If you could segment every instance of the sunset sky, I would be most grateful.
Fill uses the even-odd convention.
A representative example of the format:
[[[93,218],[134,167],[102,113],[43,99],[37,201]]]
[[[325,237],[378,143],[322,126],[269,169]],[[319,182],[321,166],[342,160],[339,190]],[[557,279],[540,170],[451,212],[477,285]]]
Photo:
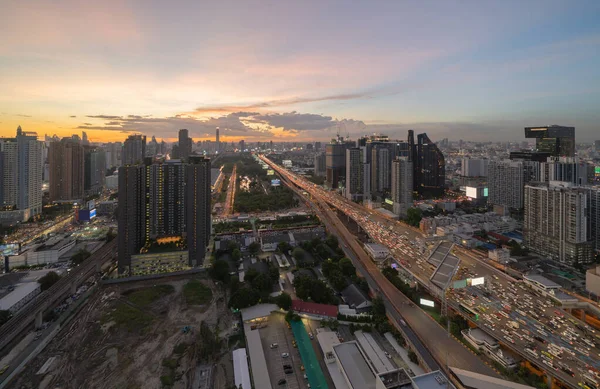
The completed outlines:
[[[523,140],[523,127],[551,124],[575,126],[578,141],[600,140],[600,1],[412,1],[285,1],[158,1],[5,0],[0,3],[0,136],[13,136],[18,125],[27,131],[63,136],[86,131],[93,142],[123,140],[131,131],[168,139],[175,138],[179,128],[187,128],[195,139],[213,138],[217,125],[225,139],[251,141],[328,140],[339,130],[353,137],[366,133],[381,132],[404,138],[408,128],[429,133],[434,140],[442,138],[478,140]]]

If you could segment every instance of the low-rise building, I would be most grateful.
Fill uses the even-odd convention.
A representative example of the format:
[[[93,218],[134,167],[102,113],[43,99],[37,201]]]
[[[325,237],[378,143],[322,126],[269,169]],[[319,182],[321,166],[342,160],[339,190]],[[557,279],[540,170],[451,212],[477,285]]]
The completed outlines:
[[[35,282],[28,282],[17,285],[14,290],[9,293],[0,299],[0,310],[8,311],[14,314],[37,295],[41,292],[41,287],[39,283]]]
[[[364,292],[362,292],[355,284],[351,284],[344,289],[341,293],[344,300],[348,306],[356,311],[356,313],[362,313],[367,312],[371,310],[372,304]]]
[[[506,248],[501,248],[497,249],[488,251],[488,258],[499,263],[505,264],[509,262],[510,260],[510,250]]]
[[[501,349],[497,341],[479,328],[464,329],[462,332],[464,339],[476,349],[484,353],[493,360],[500,364],[507,369],[512,369],[517,367],[517,361],[512,356]]]
[[[586,290],[591,293],[593,293],[597,296],[600,296],[600,266],[597,266],[586,271]]]
[[[388,248],[387,247],[380,244],[374,243],[367,243],[363,246],[365,247],[365,251],[371,256],[373,260],[378,261],[384,260],[388,258],[390,256],[390,252]]]

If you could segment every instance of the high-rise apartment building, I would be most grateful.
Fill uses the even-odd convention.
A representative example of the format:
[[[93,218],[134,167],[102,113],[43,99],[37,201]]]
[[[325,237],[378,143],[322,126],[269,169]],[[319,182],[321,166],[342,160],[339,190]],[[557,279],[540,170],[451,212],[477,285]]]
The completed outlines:
[[[593,241],[590,227],[588,203],[588,194],[586,189],[576,187],[569,183],[559,182],[551,182],[549,183],[539,183],[525,186],[524,195],[524,240],[528,247],[539,254],[554,260],[570,265],[591,263],[593,256]]]
[[[210,198],[210,160],[200,156],[190,156],[187,163],[177,160],[154,163],[149,159],[142,165],[134,165],[121,168],[119,174],[119,217],[119,271],[124,272],[130,267],[132,255],[137,254],[154,239],[167,236],[178,236],[184,238],[189,256],[189,266],[201,266],[205,258],[211,227]]]
[[[331,188],[338,188],[339,184],[344,178],[346,171],[345,161],[346,161],[345,153],[347,148],[347,144],[337,141],[326,144],[326,181]]]
[[[363,200],[363,195],[364,185],[363,181],[364,177],[363,161],[362,150],[359,148],[350,148],[346,150],[346,197],[352,201]]]
[[[106,169],[110,169],[114,167],[118,167],[121,166],[122,158],[123,145],[119,142],[114,142],[112,143],[106,143],[103,147],[105,152],[106,162]]]
[[[50,145],[48,157],[50,174],[49,187],[50,201],[67,201],[80,200],[84,198],[85,167],[84,162],[84,148],[80,143],[72,138],[63,138],[60,142],[52,141]]]
[[[523,206],[524,172],[523,161],[513,161],[506,160],[502,161],[490,161],[488,167],[488,188],[489,192],[488,203],[495,205],[500,205],[514,209],[521,209]]]
[[[381,193],[388,192],[391,187],[391,164],[393,157],[388,147],[375,146],[372,148],[371,169],[371,184],[372,190]]]
[[[178,141],[179,139],[178,148],[178,154],[177,158],[185,160],[192,154],[192,146],[193,140],[189,137],[189,133],[187,129],[180,129],[178,135]]]
[[[408,140],[410,153],[414,166],[413,186],[415,191],[422,195],[431,196],[439,196],[443,195],[445,187],[445,161],[444,156],[435,143],[430,140],[425,132],[417,136],[417,143],[414,142],[414,132],[409,129]]]
[[[479,159],[463,158],[461,161],[461,176],[466,177],[487,177],[488,173],[488,166],[489,160],[485,159]]]
[[[0,209],[14,213],[10,215],[4,214],[9,217],[2,219],[12,219],[16,221],[25,221],[30,217],[42,213],[42,181],[43,167],[42,163],[43,143],[37,140],[37,134],[32,132],[24,132],[19,125],[15,138],[0,138]]]
[[[146,135],[131,135],[125,140],[122,155],[122,165],[126,166],[129,165],[139,164],[143,163],[144,158],[146,154]]]
[[[101,193],[105,186],[106,160],[105,152],[101,148],[93,146],[84,146],[84,194],[87,196],[93,195]]]
[[[592,183],[594,172],[594,167],[576,157],[549,157],[546,162],[540,163],[540,180],[544,182],[556,181],[569,182],[575,185],[586,185]]]
[[[391,198],[393,202],[394,212],[402,216],[405,216],[407,211],[413,204],[413,162],[407,157],[397,157],[392,163],[392,171]]]
[[[575,157],[575,128],[555,125],[550,126],[530,127],[525,127],[525,138],[536,139],[536,152],[546,152],[555,157]]]
[[[314,175],[317,176],[325,176],[326,174],[326,157],[325,153],[319,153],[314,156]]]

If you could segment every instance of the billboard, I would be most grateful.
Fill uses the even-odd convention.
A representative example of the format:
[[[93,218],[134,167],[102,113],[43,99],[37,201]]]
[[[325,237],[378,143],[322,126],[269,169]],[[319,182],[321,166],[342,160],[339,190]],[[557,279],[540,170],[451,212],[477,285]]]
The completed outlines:
[[[393,201],[390,199],[385,198],[387,199],[384,200],[386,204],[393,205]]]
[[[95,208],[93,209],[91,209],[89,213],[90,220],[94,218],[95,216],[96,218],[96,212],[97,212]]]
[[[483,197],[488,197],[488,188],[486,187],[484,187],[483,192]]]
[[[274,174],[274,170],[272,169],[268,169],[267,171],[267,175],[269,176],[273,176]]]
[[[480,278],[475,278],[471,279],[471,285],[474,286],[481,285],[485,283],[485,278],[483,277],[478,277]]]
[[[454,289],[459,289],[468,287],[467,286],[467,279],[463,280],[454,281],[453,286]]]
[[[17,243],[13,244],[6,244],[0,245],[0,258],[4,256],[18,255],[19,253],[19,245],[20,244]]]
[[[424,306],[432,307],[436,306],[435,305],[434,301],[429,300],[421,298],[420,300],[420,304]]]
[[[391,266],[393,269],[397,269],[398,267],[399,266],[395,263],[392,263]]]
[[[474,187],[471,187],[467,186],[466,189],[466,195],[467,197],[477,199],[478,197],[478,188]]]
[[[281,185],[281,181],[278,179],[274,179],[272,180],[271,181],[271,186],[279,186]]]

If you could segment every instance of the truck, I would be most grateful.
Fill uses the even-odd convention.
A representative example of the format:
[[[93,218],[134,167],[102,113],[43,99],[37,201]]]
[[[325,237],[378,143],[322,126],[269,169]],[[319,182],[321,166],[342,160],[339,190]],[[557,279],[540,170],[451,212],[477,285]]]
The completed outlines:
[[[516,330],[517,329],[520,327],[519,323],[515,321],[508,321],[507,325],[512,328]]]

